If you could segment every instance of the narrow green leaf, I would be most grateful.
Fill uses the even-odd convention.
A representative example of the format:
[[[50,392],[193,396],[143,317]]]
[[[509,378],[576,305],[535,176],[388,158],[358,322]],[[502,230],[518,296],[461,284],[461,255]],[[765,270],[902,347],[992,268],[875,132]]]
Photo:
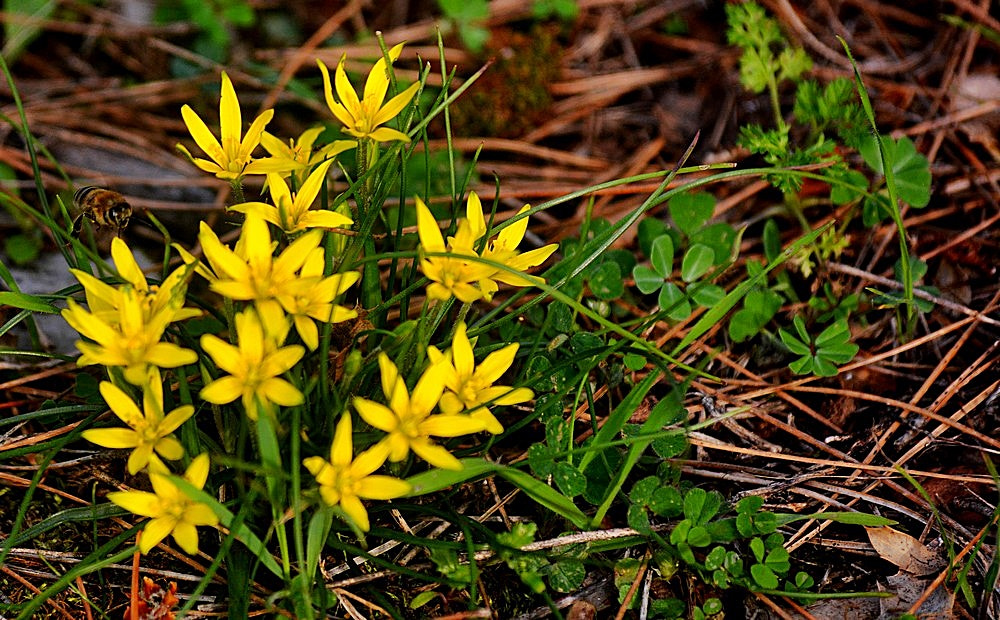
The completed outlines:
[[[264,476],[270,499],[273,507],[283,506],[285,496],[285,482],[281,476],[282,468],[280,449],[274,424],[269,415],[262,413],[257,420],[256,427],[261,458],[261,462],[264,467]]]
[[[571,500],[548,485],[538,480],[529,474],[519,470],[479,459],[470,458],[461,460],[464,469],[457,471],[442,470],[436,469],[407,478],[413,489],[406,497],[410,497],[435,492],[480,476],[493,473],[513,484],[538,503],[568,520],[580,529],[589,527],[589,519]]]
[[[783,328],[779,328],[779,336],[781,340],[790,351],[797,355],[811,355],[811,349],[809,345],[801,341],[795,336]]]
[[[578,528],[585,529],[589,527],[589,519],[574,503],[573,501],[546,484],[536,479],[529,474],[519,470],[504,466],[497,465],[497,474],[516,486],[523,492],[538,503],[565,518]]]
[[[898,522],[883,517],[860,512],[821,512],[802,515],[788,514],[776,514],[777,520],[779,526],[783,526],[795,522],[805,520],[826,520],[844,524],[865,526],[870,527],[876,527],[896,525]]]
[[[811,373],[814,369],[814,363],[813,365],[814,358],[810,355],[806,355],[789,364],[789,368],[793,373],[798,375]]]
[[[0,306],[4,305],[34,312],[39,312],[49,314],[55,314],[59,312],[59,309],[45,301],[40,297],[23,293],[3,291],[0,294]]]
[[[591,445],[593,449],[586,451],[577,466],[581,472],[585,472],[588,465],[606,445],[613,441],[632,415],[636,411],[648,392],[660,379],[660,373],[654,372],[649,374],[639,383],[634,386],[630,392],[615,409],[597,432]]]
[[[4,0],[4,10],[13,15],[12,19],[5,20],[4,27],[4,45],[2,49],[2,53],[9,63],[13,62],[23,51],[41,32],[40,23],[51,17],[59,3],[54,0]]]
[[[433,469],[410,477],[405,480],[411,485],[411,492],[405,497],[413,497],[437,492],[453,486],[495,471],[497,465],[477,458],[460,459],[464,468],[457,471],[438,469]]]
[[[414,610],[418,609],[440,595],[434,590],[428,590],[418,594],[412,599],[408,605],[410,609]]]
[[[855,78],[855,86],[862,103],[862,107],[868,120],[877,144],[881,162],[885,177],[891,215],[896,226],[902,267],[901,279],[904,285],[904,296],[907,304],[906,313],[906,324],[904,328],[904,338],[910,338],[913,332],[916,318],[913,293],[914,281],[910,272],[909,249],[905,227],[899,207],[895,173],[891,165],[887,165],[887,158],[886,149],[878,129],[870,99],[862,79],[860,72],[846,41],[838,35],[838,39],[841,43],[852,66]]]
[[[315,576],[319,558],[324,548],[325,543],[333,524],[333,512],[325,504],[314,512],[310,520],[307,533],[306,556],[306,568],[310,582]]]

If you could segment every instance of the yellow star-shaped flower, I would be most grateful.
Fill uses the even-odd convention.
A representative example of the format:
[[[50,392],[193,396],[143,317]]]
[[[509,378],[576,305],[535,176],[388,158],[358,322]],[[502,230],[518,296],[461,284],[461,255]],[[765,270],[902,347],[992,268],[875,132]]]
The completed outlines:
[[[260,202],[250,202],[234,205],[230,210],[249,214],[254,213],[266,221],[276,225],[289,235],[294,235],[311,228],[349,228],[353,222],[352,218],[330,210],[312,210],[311,207],[325,182],[326,174],[334,160],[328,160],[317,167],[308,177],[296,193],[292,194],[288,186],[280,174],[270,172],[266,177],[273,205]]]
[[[274,114],[274,110],[266,110],[253,121],[245,136],[241,137],[242,129],[242,119],[240,107],[233,85],[227,74],[223,71],[222,78],[220,109],[220,142],[194,110],[187,103],[181,108],[182,117],[195,142],[211,159],[193,157],[185,146],[178,144],[177,148],[200,169],[230,182],[237,181],[246,175],[287,171],[291,169],[286,162],[269,158],[253,159],[252,151],[260,144],[262,133]]]
[[[241,398],[246,414],[255,421],[262,411],[268,414],[275,413],[274,405],[295,406],[303,403],[303,394],[292,384],[279,376],[290,370],[303,356],[305,351],[301,345],[281,346],[289,329],[288,320],[277,305],[272,303],[238,313],[235,318],[237,345],[232,345],[211,334],[203,334],[200,344],[219,369],[229,374],[207,384],[200,392],[201,399],[214,404],[225,404]]]
[[[411,450],[432,465],[443,469],[458,470],[462,468],[461,462],[443,447],[434,443],[430,437],[455,437],[482,431],[486,425],[484,421],[463,415],[431,415],[444,390],[445,371],[441,365],[433,364],[425,370],[411,394],[407,389],[394,363],[384,353],[379,355],[382,389],[388,401],[388,406],[358,397],[353,400],[354,406],[365,422],[389,434],[379,443],[388,448],[389,459],[394,462],[402,461]]]
[[[400,131],[382,125],[395,118],[412,99],[419,88],[419,83],[414,83],[401,93],[384,102],[389,87],[388,68],[384,57],[377,61],[369,74],[364,87],[363,95],[360,99],[357,93],[347,77],[344,67],[345,57],[339,62],[335,72],[335,84],[338,101],[334,97],[328,70],[322,60],[317,60],[324,82],[324,93],[327,104],[332,113],[343,125],[347,133],[361,139],[370,139],[376,142],[400,141],[409,142],[409,137]],[[388,51],[389,61],[396,61],[402,50],[404,44],[398,44]]]
[[[369,518],[361,499],[371,499],[386,500],[402,496],[410,492],[411,486],[405,481],[385,475],[372,475],[385,461],[388,455],[388,446],[380,443],[353,458],[353,440],[351,415],[345,411],[337,425],[331,446],[329,461],[317,456],[305,458],[303,464],[312,473],[320,487],[320,494],[326,504],[340,507],[362,531],[370,530]]]
[[[135,514],[152,518],[146,523],[138,546],[143,554],[147,553],[170,534],[185,553],[192,555],[198,553],[198,541],[197,526],[216,526],[220,520],[208,505],[192,500],[170,480],[168,470],[158,461],[151,461],[150,481],[153,489],[153,493],[142,491],[119,491],[106,494],[109,501]],[[207,454],[202,454],[192,460],[184,475],[184,479],[197,489],[202,489],[207,479],[210,462]]]
[[[466,325],[462,321],[456,329],[451,348],[447,353],[442,353],[433,346],[428,349],[429,357],[432,363],[443,362],[446,389],[440,400],[440,410],[446,414],[456,414],[464,411],[473,418],[482,420],[486,425],[485,431],[495,434],[503,433],[503,427],[486,405],[510,405],[529,401],[534,395],[530,389],[493,384],[511,367],[519,347],[516,342],[490,354],[476,367],[473,349],[466,332]]]
[[[180,406],[164,416],[162,386],[159,371],[150,372],[149,380],[143,387],[143,411],[139,410],[137,404],[122,390],[110,382],[101,382],[100,392],[113,413],[130,427],[128,428],[106,428],[85,430],[82,434],[84,439],[101,446],[114,449],[134,448],[127,462],[128,472],[133,476],[150,462],[154,451],[165,459],[177,460],[183,457],[184,452],[182,444],[171,434],[193,415],[195,410],[191,405]]]

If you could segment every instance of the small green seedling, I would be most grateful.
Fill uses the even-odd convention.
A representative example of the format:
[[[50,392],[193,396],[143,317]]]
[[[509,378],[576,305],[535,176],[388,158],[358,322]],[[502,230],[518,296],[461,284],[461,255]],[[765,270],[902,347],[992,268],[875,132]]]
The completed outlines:
[[[814,338],[807,332],[802,315],[796,315],[793,320],[796,333],[794,334],[784,329],[779,329],[779,335],[783,343],[794,354],[801,357],[788,365],[795,374],[814,374],[818,376],[834,376],[838,373],[836,364],[843,364],[852,360],[859,350],[859,346],[850,342],[850,329],[846,320],[837,320]]]

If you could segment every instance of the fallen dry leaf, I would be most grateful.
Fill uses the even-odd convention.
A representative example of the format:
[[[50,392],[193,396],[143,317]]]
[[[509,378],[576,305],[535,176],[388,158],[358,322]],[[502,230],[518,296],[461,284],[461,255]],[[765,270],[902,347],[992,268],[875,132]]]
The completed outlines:
[[[892,563],[902,570],[914,575],[926,575],[937,571],[944,567],[946,560],[939,553],[932,550],[913,537],[907,534],[888,527],[866,527],[867,534],[872,545],[881,558]]]

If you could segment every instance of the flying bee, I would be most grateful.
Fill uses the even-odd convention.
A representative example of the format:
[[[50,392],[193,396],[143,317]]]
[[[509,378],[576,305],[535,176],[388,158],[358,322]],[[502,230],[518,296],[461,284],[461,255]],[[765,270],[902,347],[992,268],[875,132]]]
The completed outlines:
[[[86,186],[77,190],[74,195],[73,202],[79,213],[73,221],[73,235],[78,237],[82,229],[82,222],[84,218],[89,219],[97,228],[114,228],[118,237],[128,224],[134,210],[121,193],[94,186]]]

